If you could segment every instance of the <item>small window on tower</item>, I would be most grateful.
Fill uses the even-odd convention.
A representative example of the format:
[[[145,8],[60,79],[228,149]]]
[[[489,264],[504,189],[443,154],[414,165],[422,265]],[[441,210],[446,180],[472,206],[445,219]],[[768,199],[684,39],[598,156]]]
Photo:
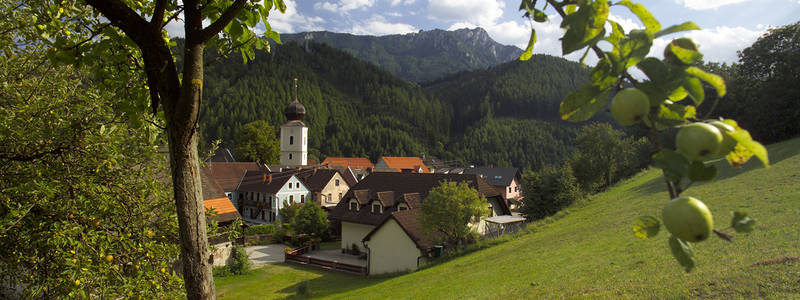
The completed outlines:
[[[292,158],[292,154],[290,153],[288,156],[290,161]]]
[[[292,145],[293,145],[293,139],[294,141],[293,136],[290,136],[289,139],[289,144]]]

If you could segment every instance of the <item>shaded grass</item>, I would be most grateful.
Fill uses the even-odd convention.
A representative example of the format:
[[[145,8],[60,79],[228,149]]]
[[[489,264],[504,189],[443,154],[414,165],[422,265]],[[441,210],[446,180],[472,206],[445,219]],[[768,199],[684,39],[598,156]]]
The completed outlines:
[[[365,278],[300,267],[278,265],[259,270],[257,277],[230,277],[218,279],[217,286],[221,298],[280,298],[293,295],[295,285],[308,279],[312,296],[336,298],[382,299],[411,298],[488,298],[492,299],[521,298],[764,298],[780,299],[800,298],[800,261],[790,258],[800,255],[800,138],[768,147],[773,167],[765,170],[755,160],[737,171],[718,161],[720,176],[713,183],[695,185],[683,193],[702,200],[712,209],[716,229],[728,228],[732,210],[745,210],[758,221],[753,232],[747,235],[735,235],[733,243],[714,238],[695,245],[697,269],[685,274],[672,257],[667,246],[668,233],[664,231],[652,239],[642,241],[633,235],[632,226],[638,215],[658,216],[668,197],[659,169],[645,171],[576,206],[529,226],[529,232],[507,242],[471,253],[416,272],[391,278]],[[257,292],[253,294],[234,294],[229,292],[234,284]]]

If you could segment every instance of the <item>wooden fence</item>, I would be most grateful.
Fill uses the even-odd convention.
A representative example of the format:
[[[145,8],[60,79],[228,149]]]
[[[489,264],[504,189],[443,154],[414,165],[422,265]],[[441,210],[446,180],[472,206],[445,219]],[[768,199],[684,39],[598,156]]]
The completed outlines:
[[[360,275],[367,275],[367,269],[366,267],[342,263],[336,261],[332,261],[309,257],[302,255],[310,251],[310,247],[306,246],[307,247],[301,247],[285,253],[285,262],[313,266],[336,271]]]

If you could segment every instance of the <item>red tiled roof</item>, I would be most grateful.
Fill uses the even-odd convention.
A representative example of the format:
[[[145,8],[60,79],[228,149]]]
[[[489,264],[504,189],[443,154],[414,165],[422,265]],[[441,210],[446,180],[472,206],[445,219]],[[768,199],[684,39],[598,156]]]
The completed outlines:
[[[206,210],[213,209],[216,214],[217,215],[211,218],[215,220],[220,223],[242,218],[230,200],[226,197],[222,197],[220,198],[216,198],[204,201],[204,206]]]
[[[386,164],[389,168],[396,169],[399,171],[405,169],[412,169],[416,171],[418,168],[422,168],[422,173],[427,173],[431,172],[428,169],[419,157],[387,157],[385,156],[381,158]]]
[[[325,165],[334,166],[349,167],[353,169],[366,169],[375,167],[367,158],[355,157],[328,157],[320,164]]]

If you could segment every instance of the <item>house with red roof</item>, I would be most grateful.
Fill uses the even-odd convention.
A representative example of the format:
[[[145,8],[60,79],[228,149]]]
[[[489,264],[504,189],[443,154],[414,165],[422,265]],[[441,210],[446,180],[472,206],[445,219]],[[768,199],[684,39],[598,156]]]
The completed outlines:
[[[338,166],[343,167],[349,167],[352,169],[366,170],[374,167],[374,166],[369,159],[361,157],[327,157],[320,165],[326,165],[330,167]]]
[[[423,162],[421,158],[417,157],[393,157],[383,156],[376,162],[374,171],[379,172],[394,172],[417,173],[430,173],[430,172]]]

